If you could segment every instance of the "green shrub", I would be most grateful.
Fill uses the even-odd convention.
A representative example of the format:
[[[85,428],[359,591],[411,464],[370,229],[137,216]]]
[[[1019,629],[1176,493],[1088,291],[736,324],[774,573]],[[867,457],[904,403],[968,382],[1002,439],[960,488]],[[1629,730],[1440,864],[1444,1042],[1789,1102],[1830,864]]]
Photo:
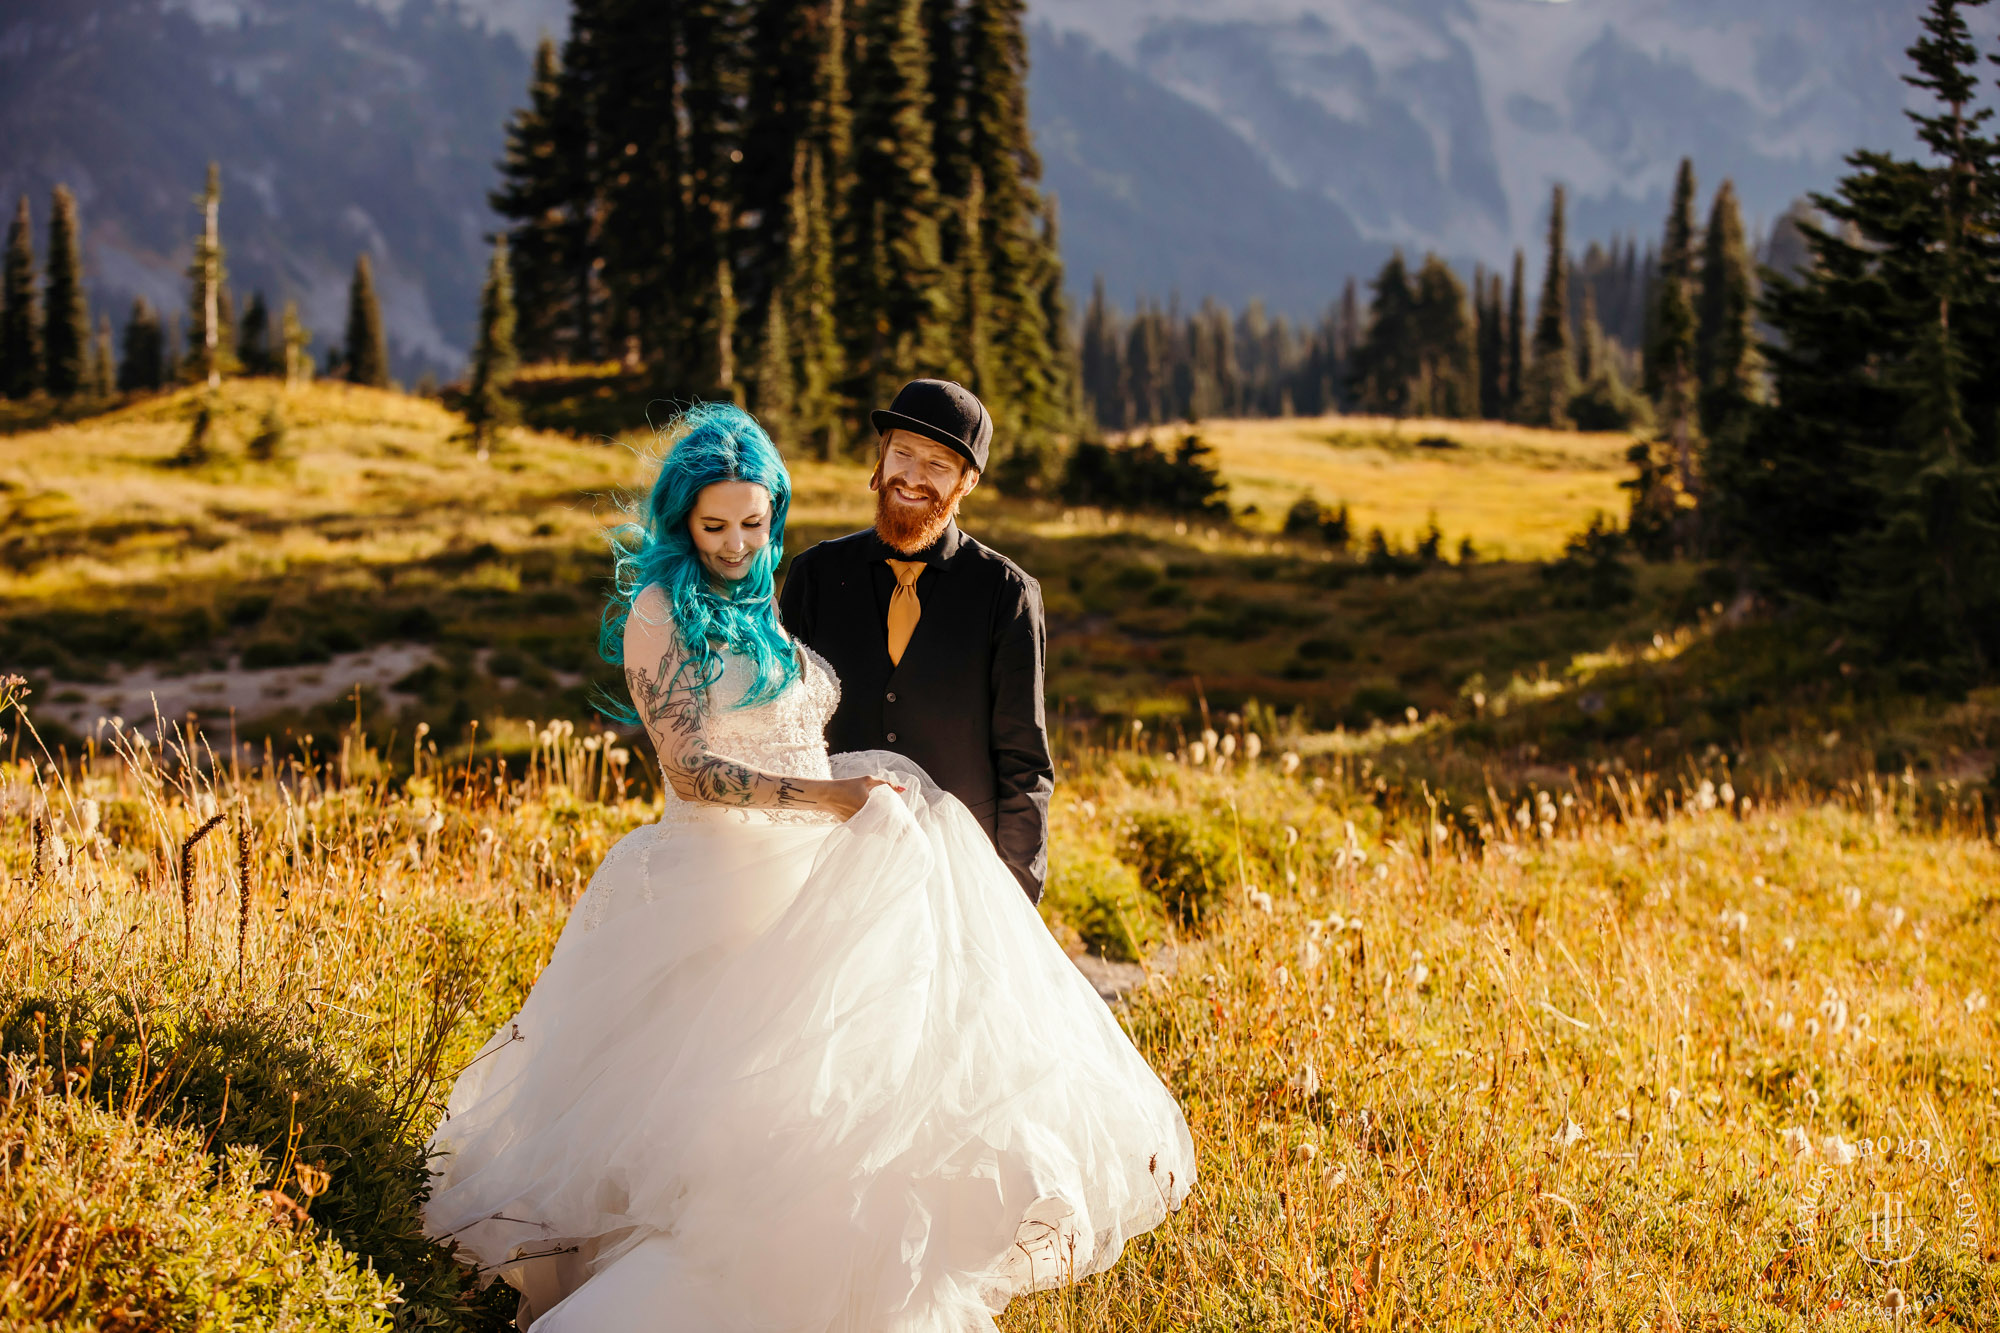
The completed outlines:
[[[1136,961],[1161,937],[1163,921],[1160,904],[1143,893],[1135,869],[1114,857],[1100,853],[1088,852],[1058,858],[1053,862],[1044,900],[1056,917],[1076,931],[1093,952],[1117,961]]]
[[[8,1188],[0,1193],[0,1232],[16,1242],[0,1249],[0,1326],[15,1328],[254,1330],[281,1328],[304,1333],[389,1330],[397,1286],[305,1221],[294,1207],[304,1193],[293,1179],[274,1182],[275,1162],[247,1144],[229,1148],[217,1170],[197,1133],[111,1112],[85,1098],[48,1096],[32,1087],[26,1062],[17,1062],[7,1099],[0,1102],[0,1142],[7,1144]],[[290,1186],[288,1195],[265,1194],[274,1185]]]
[[[1209,820],[1187,812],[1136,812],[1124,830],[1119,857],[1136,872],[1142,886],[1156,898],[1167,915],[1183,925],[1198,926],[1215,915],[1238,877],[1238,854],[1233,839]]]

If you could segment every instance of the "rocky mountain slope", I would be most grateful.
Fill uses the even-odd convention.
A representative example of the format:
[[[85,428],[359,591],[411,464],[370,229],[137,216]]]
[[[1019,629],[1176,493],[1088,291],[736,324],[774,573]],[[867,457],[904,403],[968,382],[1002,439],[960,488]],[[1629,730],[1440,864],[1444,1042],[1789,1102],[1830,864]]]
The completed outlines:
[[[1552,181],[1571,187],[1573,237],[1657,233],[1676,161],[1693,154],[1705,190],[1732,176],[1753,224],[1767,224],[1802,191],[1830,186],[1853,146],[1904,147],[1902,60],[1921,0],[1466,0],[1031,0],[1031,107],[1048,184],[1061,198],[1065,256],[1079,297],[1100,273],[1115,297],[1252,298],[1300,315],[1318,310],[1348,275],[1372,269],[1392,246],[1500,265],[1521,245],[1533,259]],[[177,309],[202,170],[211,155],[225,164],[224,225],[235,289],[299,300],[324,349],[343,324],[347,278],[358,250],[374,255],[398,374],[456,370],[468,347],[504,117],[521,97],[533,38],[563,28],[567,0],[12,0],[0,14],[0,200],[29,192],[42,219],[52,184],[67,180],[82,199],[94,299],[121,319],[134,293]]]

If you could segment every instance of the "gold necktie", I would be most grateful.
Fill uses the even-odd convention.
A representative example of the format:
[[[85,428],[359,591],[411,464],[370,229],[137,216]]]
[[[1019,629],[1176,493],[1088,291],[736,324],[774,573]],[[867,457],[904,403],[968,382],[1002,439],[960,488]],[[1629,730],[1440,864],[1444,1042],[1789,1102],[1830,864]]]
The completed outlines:
[[[898,582],[889,602],[886,621],[888,652],[893,665],[899,665],[921,615],[921,605],[914,586],[926,566],[922,561],[903,561],[891,559],[886,561]]]

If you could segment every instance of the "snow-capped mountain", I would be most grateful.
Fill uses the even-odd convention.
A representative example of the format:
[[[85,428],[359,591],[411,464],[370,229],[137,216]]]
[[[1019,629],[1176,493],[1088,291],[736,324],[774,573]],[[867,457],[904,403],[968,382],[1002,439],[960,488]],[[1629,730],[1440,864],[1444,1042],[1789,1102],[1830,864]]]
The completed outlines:
[[[1575,244],[1626,233],[1657,237],[1677,160],[1692,155],[1704,192],[1733,177],[1752,226],[1767,225],[1800,193],[1833,185],[1845,154],[1859,145],[1909,151],[1903,50],[1917,35],[1918,0],[1278,0],[1030,0],[1031,112],[1048,184],[1061,201],[1064,255],[1078,296],[1101,274],[1114,297],[1261,298],[1298,316],[1319,311],[1348,276],[1369,273],[1394,246],[1498,265],[1523,246],[1533,273],[1551,184],[1567,184]],[[190,200],[210,156],[224,161],[225,232],[235,290],[299,299],[324,348],[344,319],[346,277],[360,248],[373,254],[399,374],[457,368],[469,342],[504,118],[523,98],[532,41],[565,29],[568,0],[8,0],[0,9],[0,201],[29,193],[43,226],[49,186],[66,180],[81,196],[94,305],[120,318],[136,293],[177,309],[194,217]],[[1973,11],[1988,48],[1999,16]]]
[[[1771,222],[1800,193],[1832,185],[1846,153],[1861,145],[1908,150],[1904,50],[1916,36],[1920,0],[1508,0],[1032,0],[1038,61],[1080,67],[1069,54],[1087,42],[1131,76],[1198,109],[1229,132],[1269,174],[1273,189],[1237,208],[1297,210],[1296,195],[1311,201],[1330,263],[1337,268],[1350,229],[1366,246],[1434,249],[1456,260],[1504,264],[1519,245],[1534,259],[1553,182],[1568,186],[1572,238],[1658,234],[1678,159],[1692,155],[1705,193],[1724,177],[1733,177],[1752,225]],[[1075,75],[1035,79],[1033,112],[1052,183],[1066,202],[1134,154],[1091,108],[1100,92]],[[1309,282],[1287,261],[1233,295],[1259,292],[1283,306],[1324,298],[1333,276]],[[1071,246],[1101,253],[1113,288],[1162,290],[1144,258],[1071,232]]]

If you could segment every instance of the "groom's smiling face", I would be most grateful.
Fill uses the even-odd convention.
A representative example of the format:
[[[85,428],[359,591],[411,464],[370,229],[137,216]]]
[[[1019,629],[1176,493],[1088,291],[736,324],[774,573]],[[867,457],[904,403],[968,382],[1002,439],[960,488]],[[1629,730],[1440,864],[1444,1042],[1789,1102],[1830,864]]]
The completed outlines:
[[[915,553],[935,541],[955,514],[960,501],[977,485],[978,472],[957,452],[906,430],[891,430],[883,439],[880,457],[869,486],[878,493],[876,529],[885,542],[903,553]]]

